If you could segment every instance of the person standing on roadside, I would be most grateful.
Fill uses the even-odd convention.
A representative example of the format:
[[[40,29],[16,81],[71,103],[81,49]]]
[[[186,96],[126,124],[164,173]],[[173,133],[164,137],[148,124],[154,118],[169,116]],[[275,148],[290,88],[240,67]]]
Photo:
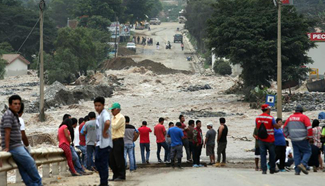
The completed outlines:
[[[311,147],[309,142],[313,137],[313,132],[310,120],[307,116],[303,114],[303,110],[302,106],[298,105],[295,110],[295,113],[289,117],[286,121],[284,125],[284,129],[283,130],[286,137],[290,138],[293,146],[294,157],[295,167],[295,175],[300,175],[301,170],[304,174],[309,174],[306,168],[308,165],[308,161],[311,155]]]
[[[183,131],[184,135],[183,141],[183,145],[185,149],[187,157],[187,162],[189,162],[187,163],[192,162],[190,155],[189,148],[189,142],[187,134],[188,128],[186,126],[185,121],[185,117],[182,115],[180,115],[179,118],[180,122],[182,125],[182,127],[181,127]]]
[[[213,128],[213,124],[212,123],[208,123],[207,126],[208,130],[206,134],[205,145],[203,146],[206,146],[206,156],[208,156],[210,157],[210,161],[209,165],[211,165],[215,164],[215,144],[216,136],[216,132]]]
[[[180,122],[176,122],[176,127],[173,127],[168,130],[168,135],[171,139],[171,164],[172,168],[175,168],[175,160],[177,157],[177,165],[179,169],[182,169],[181,165],[182,155],[183,157],[182,139],[184,136],[184,134],[181,128],[182,124]]]
[[[259,165],[260,150],[259,146],[258,137],[258,133],[257,128],[254,128],[253,136],[255,140],[255,148],[254,152],[255,156],[255,171],[259,171],[260,170]]]
[[[108,163],[110,159],[110,152],[113,146],[112,138],[111,123],[111,119],[110,115],[106,109],[104,108],[105,106],[105,98],[101,97],[97,97],[94,101],[94,105],[96,112],[100,115],[97,117],[96,126],[98,122],[98,128],[96,133],[97,139],[95,157],[95,164],[99,174],[100,178],[100,185],[103,186],[108,186],[108,180],[109,174],[108,167]]]
[[[275,152],[276,156],[275,160],[276,164],[279,159],[279,163],[278,165],[280,172],[286,172],[286,170],[284,168],[285,164],[286,148],[286,141],[284,136],[283,131],[281,127],[283,124],[282,120],[281,118],[277,118],[276,121],[277,125],[275,127],[274,131],[275,143],[274,141],[275,148]]]
[[[121,109],[121,107],[119,103],[113,103],[113,104],[110,109],[114,117],[113,116],[112,123],[112,129],[113,147],[112,151],[110,155],[110,160],[109,165],[113,172],[113,177],[112,181],[124,181],[126,178],[125,160],[124,157],[124,145],[125,125],[125,117],[120,113]]]
[[[322,152],[323,149],[322,144],[320,139],[321,137],[322,128],[319,126],[319,122],[320,123],[318,119],[314,119],[316,120],[313,120],[312,124],[313,134],[314,145],[318,147],[320,151],[321,152]],[[320,167],[318,168],[323,169],[323,161],[321,155],[321,153],[319,155],[319,161]]]
[[[193,142],[194,146],[193,157],[193,167],[201,167],[204,166],[200,164],[200,159],[203,143],[203,136],[201,128],[201,122],[202,121],[198,120],[196,122],[196,127],[193,132]]]
[[[227,140],[228,128],[226,124],[226,119],[224,118],[219,118],[220,126],[218,130],[218,136],[217,141],[218,145],[217,152],[217,160],[216,167],[221,166],[225,166],[226,164],[226,154]],[[221,159],[221,155],[223,156],[222,161],[221,165],[220,163]]]
[[[13,159],[17,165],[21,176],[26,186],[42,186],[42,180],[39,174],[34,160],[28,152],[24,147],[21,141],[22,139],[18,114],[21,108],[21,104],[22,100],[20,96],[14,95],[9,98],[9,107],[6,111],[2,117],[0,127],[1,139],[1,143],[2,151],[8,152],[12,154]],[[1,180],[6,181],[7,180]]]
[[[156,49],[159,50],[160,43],[158,41],[156,44]]]
[[[181,46],[182,52],[184,49],[184,45],[182,41]]]
[[[125,128],[124,145],[124,152],[125,164],[127,168],[127,155],[129,158],[129,168],[130,172],[134,171],[135,169],[134,164],[135,166],[135,160],[133,152],[134,152],[134,141],[138,138],[138,134],[134,126],[130,124],[130,118],[127,116],[125,116],[125,121],[126,123]]]
[[[159,122],[154,128],[154,135],[156,136],[157,150],[157,158],[159,163],[162,163],[162,159],[161,161],[160,156],[161,147],[163,147],[165,151],[164,160],[165,163],[167,163],[168,151],[168,146],[166,142],[165,136],[166,134],[166,130],[164,126],[164,118],[159,118]]]
[[[22,137],[22,141],[25,147],[28,151],[29,153],[31,152],[31,148],[29,144],[29,142],[27,136],[25,132],[25,123],[22,117],[22,116],[24,112],[24,103],[21,103],[21,108],[19,112],[18,111],[19,120],[20,126],[21,124],[20,129]]]
[[[87,155],[86,167],[89,171],[90,170],[97,172],[94,161],[93,160],[93,156],[96,150],[95,146],[97,141],[97,136],[96,136],[98,128],[96,124],[96,115],[94,112],[90,112],[88,115],[89,121],[86,122],[82,130],[82,134],[85,135],[87,135],[86,140],[86,149]]]
[[[79,145],[78,149],[82,152],[81,160],[81,164],[85,167],[87,166],[86,163],[87,159],[86,144],[86,139],[85,135],[81,134],[81,131],[84,126],[86,122],[84,119],[85,118],[79,118],[78,134],[79,136]]]
[[[275,172],[275,156],[274,135],[274,126],[277,125],[277,124],[274,118],[270,115],[271,109],[271,107],[267,104],[263,104],[261,107],[263,113],[256,118],[255,123],[256,121],[256,127],[258,132],[259,148],[260,146],[261,162],[262,174],[267,174],[267,163],[266,159],[267,151],[268,149],[269,155],[270,174],[274,174]]]
[[[166,135],[165,139],[166,137],[166,142],[168,146],[168,153],[167,162],[170,162],[171,160],[171,139],[172,138],[168,137],[168,131],[167,131]],[[170,122],[169,125],[169,129],[168,130],[173,127],[174,127],[174,123],[172,122]]]
[[[147,122],[143,120],[142,125],[138,130],[140,135],[140,146],[142,162],[143,164],[145,163],[149,164],[150,150],[150,142],[149,133],[153,132],[152,131],[151,129],[147,127]],[[146,149],[146,156],[144,156],[144,152]]]
[[[193,139],[193,132],[195,123],[194,120],[189,120],[188,125],[187,135],[189,146],[190,161],[191,160],[193,160],[193,152],[194,148]]]

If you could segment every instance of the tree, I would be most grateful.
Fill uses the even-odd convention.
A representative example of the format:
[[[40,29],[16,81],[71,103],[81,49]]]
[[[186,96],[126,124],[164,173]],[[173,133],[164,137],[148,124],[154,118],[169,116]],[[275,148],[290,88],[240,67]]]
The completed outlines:
[[[277,74],[277,10],[272,1],[266,0],[220,0],[213,6],[214,12],[212,17],[208,22],[208,44],[210,48],[214,48],[214,52],[217,57],[228,58],[234,64],[240,64],[243,69],[242,76],[245,87],[254,86],[265,86],[269,87],[271,81],[276,80]],[[301,15],[299,15],[294,7],[290,6],[284,6],[282,14],[282,61],[283,77],[289,77],[287,73],[291,73],[286,69],[299,68],[313,61],[307,55],[307,51],[315,45],[306,35],[315,24],[307,20]]]
[[[186,9],[185,18],[186,16],[187,21],[185,25],[191,35],[192,36],[196,39],[198,48],[200,52],[205,52],[211,49],[206,49],[205,44],[205,38],[207,37],[207,33],[206,29],[208,25],[207,20],[211,18],[213,11],[213,9],[212,5],[217,1],[213,0],[198,0],[196,1],[190,1],[187,6]]]
[[[6,62],[3,58],[2,60],[2,54],[0,51],[0,79],[4,79],[5,72]]]
[[[11,45],[7,42],[4,42],[0,43],[0,54],[6,54],[14,52],[14,50]]]
[[[21,46],[20,52],[27,60],[32,60],[32,55],[39,53],[39,26],[36,25],[35,29],[28,38],[23,46],[22,45],[24,41],[38,20],[39,18],[39,13],[31,10],[26,9],[19,3],[13,0],[8,3],[3,3],[8,1],[0,1],[0,43],[4,42],[8,42],[16,52]],[[56,29],[53,23],[49,20],[48,16],[44,16],[44,50],[47,52],[51,52],[53,49],[53,42],[56,36]]]
[[[68,24],[67,23],[68,18],[73,19],[76,17],[73,14],[74,5],[76,1],[74,0],[53,0],[49,3],[48,4],[48,13],[51,19],[52,20],[53,20],[56,26],[62,28],[60,27],[64,27]]]
[[[63,28],[59,29],[57,38],[55,42],[56,47],[58,52],[61,51],[66,51],[68,48],[72,55],[77,58],[77,64],[75,67],[76,71],[80,73],[80,75],[87,75],[87,70],[96,69],[98,63],[102,61],[106,56],[106,51],[107,47],[106,43],[110,36],[107,32],[103,32],[98,30],[87,28],[81,27],[75,28],[77,29]],[[68,60],[64,60],[67,62]]]
[[[107,33],[107,28],[111,23],[109,19],[103,17],[98,15],[96,15],[89,17],[85,17],[81,18],[79,23],[78,26],[83,27],[85,27],[95,29],[102,31],[106,31]]]

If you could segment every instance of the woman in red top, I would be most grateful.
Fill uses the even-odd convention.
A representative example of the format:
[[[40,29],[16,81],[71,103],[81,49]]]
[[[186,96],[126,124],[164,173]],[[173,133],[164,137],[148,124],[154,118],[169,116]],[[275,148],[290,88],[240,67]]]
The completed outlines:
[[[73,164],[71,151],[70,149],[70,145],[71,141],[69,129],[73,128],[72,127],[72,121],[69,119],[65,119],[59,127],[58,132],[58,136],[57,136],[59,143],[59,147],[64,151],[72,176],[77,176],[79,175],[76,171]]]

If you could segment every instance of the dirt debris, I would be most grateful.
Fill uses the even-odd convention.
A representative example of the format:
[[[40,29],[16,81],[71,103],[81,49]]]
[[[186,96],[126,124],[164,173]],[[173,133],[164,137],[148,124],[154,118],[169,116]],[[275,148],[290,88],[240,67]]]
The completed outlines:
[[[135,51],[128,49],[124,47],[119,47],[118,50],[118,56],[127,56],[134,55],[137,53]]]
[[[127,57],[119,57],[117,58],[111,59],[105,62],[102,67],[105,70],[117,70],[128,69],[131,67],[143,67],[159,75],[162,74],[173,74],[178,73],[191,74],[191,71],[177,70],[169,68],[164,65],[160,63],[155,62],[150,60],[144,60],[137,63],[132,59]],[[140,73],[144,73],[144,70],[141,70]],[[134,71],[137,72],[137,70]]]

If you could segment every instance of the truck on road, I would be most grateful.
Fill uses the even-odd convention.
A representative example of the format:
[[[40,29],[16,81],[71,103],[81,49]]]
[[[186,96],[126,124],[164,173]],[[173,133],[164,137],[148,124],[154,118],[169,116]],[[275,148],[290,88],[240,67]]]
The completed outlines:
[[[149,22],[151,26],[152,25],[160,25],[161,23],[161,21],[157,18],[151,18]]]

